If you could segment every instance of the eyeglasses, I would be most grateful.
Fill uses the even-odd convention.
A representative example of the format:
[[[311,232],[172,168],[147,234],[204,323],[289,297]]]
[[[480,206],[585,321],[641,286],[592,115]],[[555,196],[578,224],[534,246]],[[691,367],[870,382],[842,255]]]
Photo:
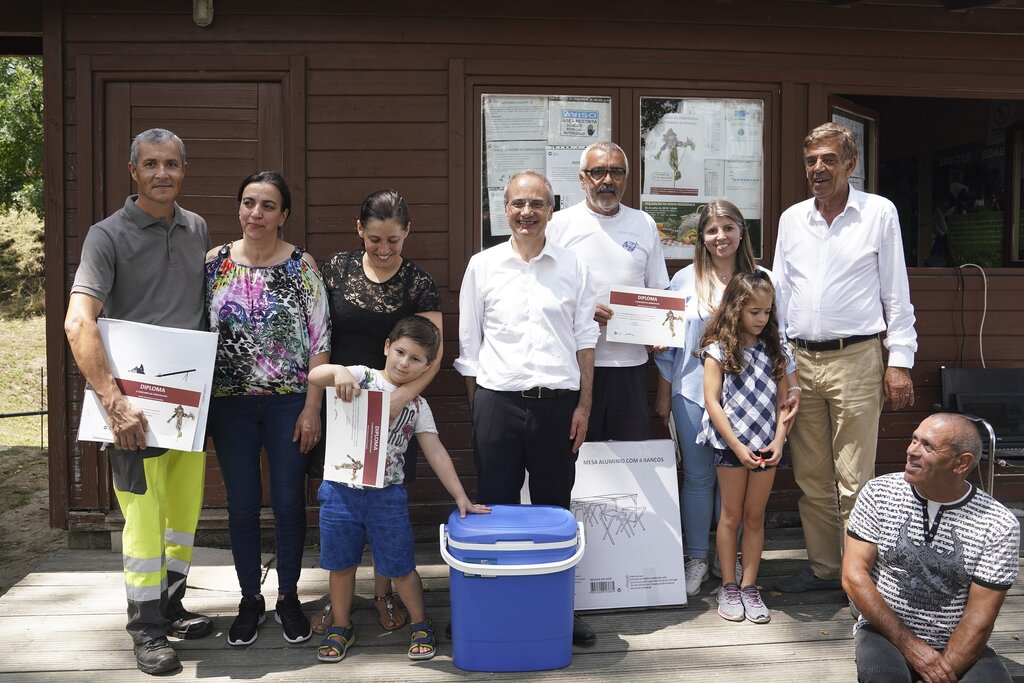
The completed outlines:
[[[538,199],[534,200],[516,199],[508,202],[509,206],[520,211],[526,208],[527,205],[535,211],[541,211],[547,207],[547,201]]]
[[[610,174],[612,178],[616,180],[623,179],[627,173],[626,169],[621,167],[595,167],[597,168],[586,169],[581,171],[589,175],[590,178],[594,180],[603,180],[606,176]]]

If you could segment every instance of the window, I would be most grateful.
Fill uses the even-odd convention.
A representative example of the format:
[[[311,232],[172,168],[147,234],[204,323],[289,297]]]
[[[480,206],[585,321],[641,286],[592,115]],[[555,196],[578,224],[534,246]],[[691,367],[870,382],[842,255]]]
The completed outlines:
[[[741,99],[692,97],[676,98],[640,97],[640,148],[641,208],[653,217],[661,233],[666,259],[692,259],[697,238],[697,211],[711,199],[725,198],[737,205],[746,220],[755,257],[762,256],[764,102],[760,99]]]
[[[578,177],[579,162],[582,151],[593,142],[612,139],[611,96],[528,95],[522,94],[482,94],[481,99],[481,245],[485,248],[503,241],[511,234],[504,217],[504,187],[516,171],[533,170],[544,174],[552,184],[555,195],[555,211],[583,200],[584,196]]]

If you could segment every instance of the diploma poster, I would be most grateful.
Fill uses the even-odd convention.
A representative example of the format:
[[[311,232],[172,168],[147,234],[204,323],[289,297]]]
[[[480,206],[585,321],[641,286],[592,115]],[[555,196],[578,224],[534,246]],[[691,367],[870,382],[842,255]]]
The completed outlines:
[[[696,212],[711,199],[725,198],[737,205],[751,229],[756,257],[761,253],[760,227],[762,215],[764,105],[761,99],[658,98],[642,97],[641,102],[641,209],[649,213],[658,225],[666,259],[692,259],[697,239]]]
[[[575,610],[675,605],[685,605],[687,601],[683,559],[683,550],[674,447],[670,440],[635,441],[588,442],[583,444],[576,464],[576,480],[572,493],[571,510],[578,521],[584,523],[587,550],[575,571]]]
[[[683,347],[683,315],[685,300],[682,293],[674,291],[621,286],[612,286],[609,295],[609,305],[613,313],[606,326],[607,339],[614,342],[676,347]]]
[[[509,179],[519,171],[532,170],[543,174],[551,181],[555,195],[555,210],[583,201],[584,195],[578,177],[579,158],[583,150],[593,142],[611,139],[611,97],[521,95],[509,94],[483,94],[481,99],[483,140],[482,179],[482,241],[484,248],[505,240],[510,233],[504,210],[504,189]]]
[[[327,410],[324,479],[363,487],[382,488],[384,483],[389,425],[390,392],[363,390],[349,402],[338,399],[334,387],[328,387],[326,391]]]
[[[120,390],[131,403],[143,411],[148,421],[147,446],[192,451],[205,451],[206,427],[218,336],[214,333],[186,330],[104,318],[97,321],[111,371]],[[78,439],[88,441],[113,442],[106,413],[92,388],[87,386],[83,401]]]

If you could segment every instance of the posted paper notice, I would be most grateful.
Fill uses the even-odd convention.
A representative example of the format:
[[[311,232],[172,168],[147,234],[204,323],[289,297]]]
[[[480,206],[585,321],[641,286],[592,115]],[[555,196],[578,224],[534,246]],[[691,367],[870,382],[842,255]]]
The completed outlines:
[[[614,313],[607,323],[607,340],[616,342],[675,347],[680,347],[684,345],[683,328],[684,297],[680,292],[622,286],[611,286],[608,304]]]
[[[382,488],[384,483],[389,425],[390,392],[363,390],[349,402],[338,399],[334,387],[328,387],[325,399],[328,403],[326,433],[324,479],[362,487]]]

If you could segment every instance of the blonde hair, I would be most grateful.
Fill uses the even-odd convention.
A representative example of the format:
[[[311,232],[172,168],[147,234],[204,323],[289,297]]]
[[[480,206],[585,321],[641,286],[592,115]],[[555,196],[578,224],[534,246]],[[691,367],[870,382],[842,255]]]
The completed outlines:
[[[747,228],[744,218],[736,205],[726,199],[722,198],[713,200],[700,208],[698,212],[697,243],[694,256],[695,288],[699,310],[714,311],[713,291],[716,285],[711,255],[704,241],[704,231],[711,219],[718,217],[723,217],[733,221],[740,227],[741,238],[747,236]],[[736,254],[736,274],[756,272],[756,264],[749,239],[741,239]]]

